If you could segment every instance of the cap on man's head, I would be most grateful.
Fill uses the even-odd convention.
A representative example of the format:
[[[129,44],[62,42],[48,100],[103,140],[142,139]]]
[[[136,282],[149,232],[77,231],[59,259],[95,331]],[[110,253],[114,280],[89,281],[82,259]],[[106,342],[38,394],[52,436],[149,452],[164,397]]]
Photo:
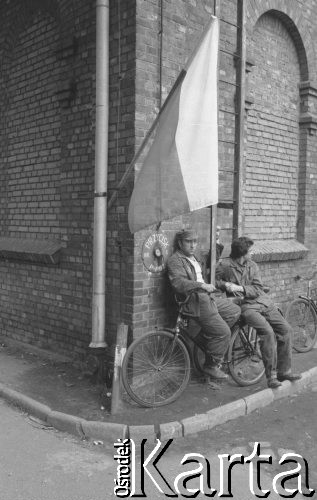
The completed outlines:
[[[198,235],[196,231],[195,230],[190,228],[186,228],[181,230],[176,233],[176,237],[177,241],[184,240],[196,240],[198,239]]]

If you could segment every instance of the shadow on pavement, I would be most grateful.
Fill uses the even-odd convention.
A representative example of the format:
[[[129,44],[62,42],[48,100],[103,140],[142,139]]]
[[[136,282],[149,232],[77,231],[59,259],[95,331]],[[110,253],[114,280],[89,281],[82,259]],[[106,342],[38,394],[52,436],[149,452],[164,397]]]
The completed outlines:
[[[85,376],[82,371],[75,366],[72,361],[57,354],[9,339],[5,337],[0,337],[0,382],[7,386],[49,406],[51,409],[90,420],[121,423],[132,425],[143,425],[179,421],[184,418],[205,412],[211,409],[252,394],[267,387],[264,377],[258,385],[247,387],[238,387],[231,378],[220,385],[207,383],[194,375],[184,393],[172,404],[155,409],[140,408],[125,395],[122,410],[116,415],[110,414],[111,396],[107,395],[111,389],[97,384],[92,376]],[[303,372],[317,365],[317,348],[307,353],[299,354],[294,352],[293,359],[293,365],[294,371]]]

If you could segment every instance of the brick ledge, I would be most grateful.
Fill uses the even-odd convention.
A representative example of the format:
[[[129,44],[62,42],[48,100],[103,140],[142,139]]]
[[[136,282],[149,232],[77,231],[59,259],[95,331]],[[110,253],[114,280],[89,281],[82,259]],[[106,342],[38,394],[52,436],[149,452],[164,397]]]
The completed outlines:
[[[0,237],[0,259],[15,260],[27,261],[34,263],[57,264],[59,263],[62,246],[58,241],[54,240],[27,238]]]
[[[308,254],[309,250],[301,243],[296,240],[292,240],[270,240],[256,241],[252,249],[254,253],[253,256],[253,260],[256,262],[279,261],[293,260],[302,259]]]

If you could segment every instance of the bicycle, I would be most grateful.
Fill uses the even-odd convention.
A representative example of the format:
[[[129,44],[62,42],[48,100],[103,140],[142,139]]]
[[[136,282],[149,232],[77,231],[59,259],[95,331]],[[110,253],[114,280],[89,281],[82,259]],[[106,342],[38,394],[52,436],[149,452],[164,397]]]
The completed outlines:
[[[310,351],[315,345],[317,333],[317,301],[311,297],[311,287],[312,281],[317,274],[317,270],[309,277],[305,277],[297,275],[294,280],[303,280],[308,282],[307,291],[306,295],[301,295],[290,302],[286,310],[285,317],[288,322],[291,326],[293,331],[293,337],[292,339],[293,347],[296,351],[301,353]]]
[[[198,373],[203,374],[204,370],[205,353],[202,345],[197,338],[191,339],[188,330],[188,318],[182,315],[180,307],[175,327],[171,329],[165,328],[150,332],[138,339],[134,340],[128,348],[123,359],[122,370],[122,380],[124,388],[133,401],[143,407],[159,407],[173,402],[182,394],[190,380],[192,365]],[[232,328],[232,333],[228,350],[226,354],[225,364],[230,374],[236,383],[241,386],[247,386],[259,382],[265,372],[260,352],[258,335],[254,329],[245,325],[241,321]]]

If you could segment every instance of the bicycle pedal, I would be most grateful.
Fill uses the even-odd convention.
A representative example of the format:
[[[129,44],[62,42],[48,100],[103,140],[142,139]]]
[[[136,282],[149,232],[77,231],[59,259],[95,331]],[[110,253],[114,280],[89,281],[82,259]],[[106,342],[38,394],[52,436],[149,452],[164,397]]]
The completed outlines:
[[[208,387],[214,390],[220,390],[221,388],[221,382],[217,382],[212,379],[209,376],[206,382],[208,386]]]

